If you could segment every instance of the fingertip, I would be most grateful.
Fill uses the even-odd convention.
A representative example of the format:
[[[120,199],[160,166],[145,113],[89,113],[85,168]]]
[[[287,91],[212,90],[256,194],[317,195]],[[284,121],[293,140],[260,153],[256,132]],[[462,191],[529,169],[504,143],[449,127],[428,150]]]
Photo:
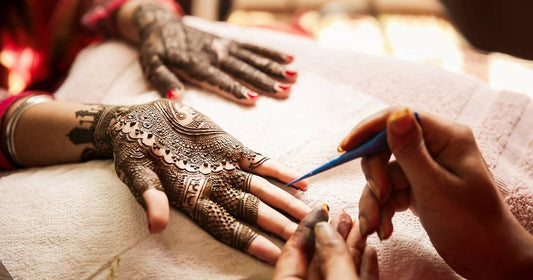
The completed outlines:
[[[256,104],[260,97],[260,95],[256,92],[249,90],[242,96],[245,98],[241,98],[239,99],[235,97],[230,97],[238,103],[245,106],[253,106]]]
[[[306,191],[308,189],[309,185],[308,181],[305,179],[303,180],[302,180],[294,184],[295,187],[302,191]]]
[[[348,214],[343,210],[342,212],[337,215],[332,219],[331,224],[344,239],[346,239],[352,227],[353,223],[353,222],[349,214]]]
[[[407,108],[403,108],[396,111],[391,114],[388,118],[387,122],[392,132],[396,135],[401,136],[406,134],[411,131],[414,126],[415,120],[414,114]]]
[[[176,101],[180,101],[183,99],[184,91],[183,89],[178,88],[174,88],[169,90],[168,90],[166,94],[166,98],[172,100]]]
[[[295,82],[298,76],[298,72],[294,70],[289,69],[285,69],[287,70],[284,70],[283,75],[287,81],[291,82],[291,83]]]
[[[294,56],[289,54],[285,54],[283,58],[284,59],[284,63],[288,64],[289,63],[293,62],[294,60]]]
[[[366,246],[363,252],[362,257],[360,268],[360,275],[361,279],[379,279],[379,269],[378,258],[376,249],[370,246]]]
[[[151,233],[159,233],[163,231],[166,227],[168,223],[169,217],[169,208],[168,199],[165,193],[161,191],[154,189],[149,189],[144,192],[142,196],[146,204],[147,216],[148,224],[148,228]]]
[[[250,244],[246,250],[247,253],[263,261],[272,265],[275,265],[279,258],[281,253],[281,249],[272,242],[259,234]]]
[[[285,99],[289,97],[291,92],[292,87],[290,84],[282,83],[276,83],[275,88],[275,93],[273,96],[280,99]]]

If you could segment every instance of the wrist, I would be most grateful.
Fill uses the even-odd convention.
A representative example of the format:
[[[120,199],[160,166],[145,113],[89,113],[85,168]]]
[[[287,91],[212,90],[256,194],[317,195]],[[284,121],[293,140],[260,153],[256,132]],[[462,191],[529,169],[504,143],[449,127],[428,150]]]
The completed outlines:
[[[533,236],[523,228],[510,212],[506,210],[504,221],[494,225],[494,231],[489,233],[491,242],[486,246],[492,248],[486,257],[492,260],[484,265],[480,266],[472,279],[486,279],[490,278],[497,279],[520,279],[527,278],[528,275],[533,275]]]
[[[3,111],[3,115],[1,121],[1,132],[2,143],[1,147],[2,151],[2,169],[12,169],[15,167],[23,166],[16,150],[15,145],[15,133],[20,120],[23,118],[23,114],[31,107],[37,104],[49,101],[53,99],[49,94],[44,94],[40,92],[26,92],[17,96],[13,96],[7,99],[2,102],[6,107],[2,109]]]
[[[116,21],[117,31],[120,37],[130,42],[138,44],[140,40],[139,32],[140,34],[141,28],[139,25],[138,19],[135,18],[136,11],[140,6],[145,5],[152,5],[168,11],[169,12],[173,13],[176,17],[180,17],[183,13],[180,8],[175,2],[162,0],[157,1],[149,0],[130,0],[122,5],[117,12]]]
[[[116,114],[120,111],[120,107],[116,106],[103,106],[101,113],[94,117],[95,126],[92,138],[93,149],[86,149],[83,153],[82,160],[88,160],[96,158],[108,158],[112,157],[113,153],[113,145],[112,143],[113,137],[111,129],[113,122],[116,118]]]

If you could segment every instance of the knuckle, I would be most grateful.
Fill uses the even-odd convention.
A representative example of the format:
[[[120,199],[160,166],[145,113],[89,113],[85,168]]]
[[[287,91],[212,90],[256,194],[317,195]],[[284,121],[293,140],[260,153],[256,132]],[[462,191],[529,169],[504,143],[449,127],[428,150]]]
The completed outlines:
[[[423,149],[424,145],[420,138],[418,138],[414,140],[416,141],[409,141],[405,142],[406,144],[396,147],[392,149],[393,153],[398,157],[403,157],[407,158],[420,153]]]
[[[321,249],[325,252],[331,254],[338,255],[342,255],[347,254],[347,248],[345,243],[337,239],[330,239],[320,244]]]

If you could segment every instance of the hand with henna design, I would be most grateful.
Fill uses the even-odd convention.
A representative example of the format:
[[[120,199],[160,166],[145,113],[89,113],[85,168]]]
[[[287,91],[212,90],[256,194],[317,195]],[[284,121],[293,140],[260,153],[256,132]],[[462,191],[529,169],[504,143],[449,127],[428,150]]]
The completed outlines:
[[[205,116],[191,108],[179,103],[163,99],[152,103],[127,107],[105,107],[99,117],[94,130],[95,152],[99,155],[113,154],[117,174],[148,212],[148,218],[152,232],[160,232],[164,227],[168,219],[168,205],[165,195],[172,206],[181,210],[217,239],[233,247],[246,252],[273,264],[281,251],[272,242],[256,233],[249,225],[256,225],[285,239],[290,237],[297,225],[271,207],[280,209],[298,219],[303,218],[310,210],[305,204],[255,174],[273,177],[286,182],[297,176],[270,159],[248,149]],[[308,185],[304,182],[297,187],[305,189]]]
[[[292,56],[262,47],[238,42],[201,31],[184,24],[179,16],[156,2],[142,1],[132,1],[131,5],[125,4],[119,13],[119,31],[123,29],[122,34],[137,33],[139,36],[123,35],[138,43],[140,47],[140,62],[146,77],[159,92],[174,100],[181,100],[184,89],[183,80],[218,93],[227,98],[241,104],[252,105],[257,101],[258,93],[277,98],[287,98],[290,93],[291,83],[296,80],[297,73],[282,66],[292,61]],[[121,17],[132,21],[120,20]]]

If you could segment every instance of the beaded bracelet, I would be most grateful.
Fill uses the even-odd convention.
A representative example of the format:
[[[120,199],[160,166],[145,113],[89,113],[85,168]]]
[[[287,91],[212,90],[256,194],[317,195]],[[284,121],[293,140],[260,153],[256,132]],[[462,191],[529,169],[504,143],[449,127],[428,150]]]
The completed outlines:
[[[17,107],[11,118],[7,121],[5,133],[5,137],[7,152],[11,160],[15,165],[20,166],[20,161],[17,155],[14,143],[15,130],[20,119],[23,113],[28,109],[34,105],[52,100],[53,98],[48,95],[35,95],[26,99],[21,105]]]

